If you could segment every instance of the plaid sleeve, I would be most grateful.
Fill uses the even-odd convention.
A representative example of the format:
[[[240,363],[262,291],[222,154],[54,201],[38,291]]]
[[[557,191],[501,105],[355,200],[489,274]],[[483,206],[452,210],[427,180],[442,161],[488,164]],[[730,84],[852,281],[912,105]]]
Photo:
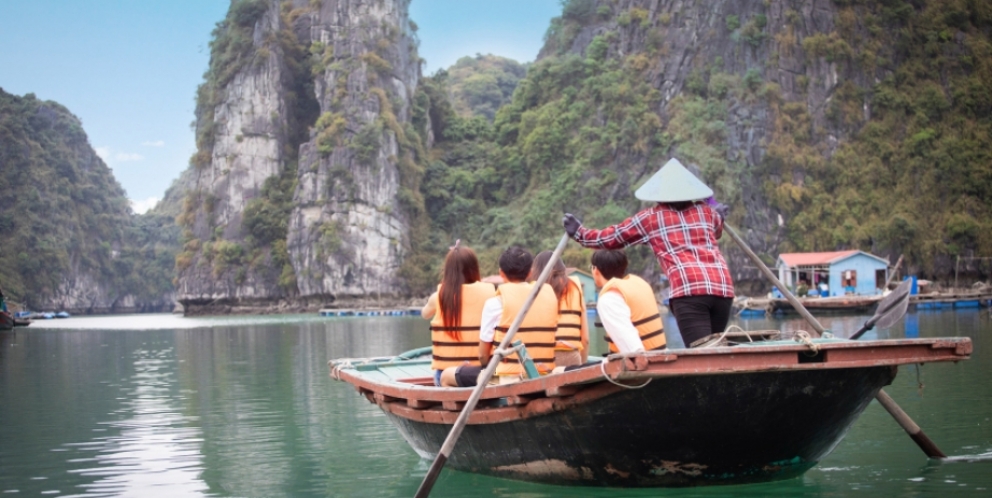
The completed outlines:
[[[600,230],[580,227],[573,237],[582,247],[602,249],[622,249],[632,245],[643,244],[647,242],[650,231],[651,216],[646,211],[642,211],[636,215],[623,221],[619,224],[613,225]]]

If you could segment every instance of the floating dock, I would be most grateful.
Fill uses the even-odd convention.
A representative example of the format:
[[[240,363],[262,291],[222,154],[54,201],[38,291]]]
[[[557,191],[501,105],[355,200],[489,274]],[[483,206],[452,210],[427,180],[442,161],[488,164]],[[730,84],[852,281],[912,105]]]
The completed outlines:
[[[327,317],[371,316],[421,316],[421,308],[410,307],[403,309],[322,309],[318,312],[320,316]]]
[[[917,310],[940,309],[947,309],[976,308],[992,305],[992,292],[988,291],[981,292],[937,293],[910,295],[910,304],[915,305]]]

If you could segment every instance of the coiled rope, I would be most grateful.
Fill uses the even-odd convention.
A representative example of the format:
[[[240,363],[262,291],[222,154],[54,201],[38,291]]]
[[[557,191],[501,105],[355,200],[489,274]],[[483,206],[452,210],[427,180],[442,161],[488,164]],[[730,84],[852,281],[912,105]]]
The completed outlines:
[[[611,383],[618,386],[628,389],[638,389],[642,388],[646,386],[650,383],[652,379],[648,377],[647,381],[640,385],[634,385],[634,386],[621,383],[615,381],[606,373],[605,368],[606,363],[605,358],[600,364],[600,369],[603,376]]]

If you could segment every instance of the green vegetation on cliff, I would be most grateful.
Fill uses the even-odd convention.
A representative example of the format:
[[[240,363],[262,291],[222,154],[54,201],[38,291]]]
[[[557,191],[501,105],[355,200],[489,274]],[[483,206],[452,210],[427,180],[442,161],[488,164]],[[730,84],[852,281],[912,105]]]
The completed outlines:
[[[735,206],[731,221],[744,221],[740,181],[762,184],[769,203],[785,217],[788,240],[779,250],[829,250],[858,248],[884,254],[905,254],[913,266],[930,275],[946,274],[954,256],[990,256],[992,252],[992,77],[992,9],[987,2],[933,0],[910,3],[869,0],[840,0],[835,32],[816,34],[799,41],[790,29],[774,40],[780,49],[803,50],[810,65],[822,60],[838,65],[839,81],[825,109],[826,127],[815,125],[806,101],[787,101],[777,83],[766,81],[759,67],[735,74],[725,72],[722,59],[695,65],[681,92],[667,104],[664,121],[659,113],[660,93],[647,82],[668,48],[656,27],[671,22],[664,12],[652,20],[647,10],[634,7],[621,11],[611,2],[569,0],[547,33],[543,59],[532,65],[508,104],[499,109],[493,124],[452,115],[446,118],[422,188],[439,255],[457,237],[480,250],[489,271],[497,250],[514,241],[536,249],[552,246],[562,209],[571,210],[593,226],[619,221],[640,206],[630,193],[670,153],[696,165],[721,200]],[[756,170],[745,172],[726,132],[732,108],[743,107],[767,114],[770,131],[763,159]],[[769,41],[766,16],[757,14],[745,17],[729,16],[725,21],[734,41],[756,48]],[[644,44],[622,57],[615,51],[617,32],[604,30],[577,54],[573,45],[581,31],[592,24],[635,30]],[[452,85],[440,75],[425,81],[424,85]],[[800,87],[825,84],[800,75]],[[802,22],[797,12],[785,12],[787,23]],[[641,257],[634,270],[651,268],[650,259]],[[569,262],[580,265],[579,254],[572,253]]]
[[[172,291],[172,267],[175,227],[170,219],[153,215],[137,216],[131,214],[125,194],[109,169],[91,148],[78,118],[56,102],[39,100],[33,94],[17,97],[0,90],[0,200],[0,233],[3,239],[0,255],[0,284],[11,299],[31,305],[43,305],[57,295],[65,295],[67,279],[90,278],[82,284],[93,300],[103,288],[110,294],[110,301],[130,294],[141,300],[158,300]]]
[[[458,114],[463,117],[483,116],[492,122],[498,109],[510,101],[514,90],[519,82],[526,74],[526,66],[510,59],[498,56],[477,54],[473,57],[463,57],[446,70],[449,90],[453,106]]]
[[[788,225],[792,248],[803,250],[826,250],[852,247],[904,255],[930,275],[949,274],[956,256],[992,256],[992,119],[992,3],[966,0],[906,3],[875,0],[840,1],[835,32],[808,37],[801,43],[811,62],[820,57],[837,64],[841,79],[825,113],[831,124],[848,135],[827,160],[816,156],[828,139],[823,130],[811,129],[807,123],[793,129],[786,149],[769,154],[768,173],[788,179],[795,170],[808,174],[804,185],[786,182],[766,186],[775,206],[794,217]],[[809,119],[792,103],[782,103],[782,120]]]

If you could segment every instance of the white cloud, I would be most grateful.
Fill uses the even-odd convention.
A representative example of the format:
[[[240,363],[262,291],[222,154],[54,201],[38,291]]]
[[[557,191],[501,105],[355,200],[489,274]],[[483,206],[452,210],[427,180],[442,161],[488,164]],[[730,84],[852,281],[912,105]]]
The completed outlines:
[[[114,159],[121,162],[140,161],[144,159],[142,155],[134,153],[127,153],[119,152],[114,155]]]
[[[133,212],[137,214],[143,214],[150,210],[161,200],[157,197],[150,197],[143,200],[138,200],[130,199],[129,201]]]
[[[148,141],[142,142],[142,144],[141,145],[149,147],[164,147],[165,143],[163,140],[157,140],[155,141]]]
[[[144,160],[144,156],[136,153],[118,152],[112,152],[112,148],[103,146],[105,147],[98,147],[94,148],[95,153],[106,163],[110,164],[112,162],[131,162]]]

